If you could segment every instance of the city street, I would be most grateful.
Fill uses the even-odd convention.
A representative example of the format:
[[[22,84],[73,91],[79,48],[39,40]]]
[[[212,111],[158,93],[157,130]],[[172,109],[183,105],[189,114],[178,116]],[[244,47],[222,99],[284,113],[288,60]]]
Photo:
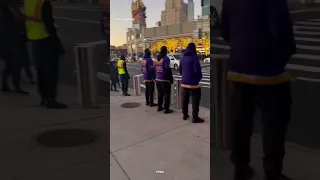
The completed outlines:
[[[76,69],[75,63],[74,50],[74,46],[78,44],[91,42],[103,40],[105,39],[102,33],[99,20],[100,18],[100,9],[99,5],[82,4],[70,3],[53,3],[54,10],[54,14],[59,34],[64,45],[66,50],[66,53],[61,60],[60,81],[65,84],[74,86],[77,84],[76,79],[75,69]]]
[[[288,71],[293,75],[295,79],[292,84],[293,97],[292,120],[289,129],[288,140],[303,146],[306,146],[311,148],[320,149],[320,141],[315,140],[313,139],[319,135],[320,123],[319,118],[320,114],[318,113],[320,96],[320,73],[320,17],[318,12],[313,12],[313,14],[307,12],[298,14],[294,12],[294,25],[295,37],[297,44],[297,52],[287,66]],[[219,32],[212,32],[217,36],[212,38],[211,47],[211,51],[214,54],[229,54],[229,46],[218,36]],[[261,124],[259,120],[256,127],[260,133],[260,128]]]

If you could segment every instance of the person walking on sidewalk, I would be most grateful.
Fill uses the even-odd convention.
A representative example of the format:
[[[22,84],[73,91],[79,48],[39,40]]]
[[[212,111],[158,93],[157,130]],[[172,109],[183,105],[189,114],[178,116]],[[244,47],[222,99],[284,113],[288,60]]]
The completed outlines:
[[[40,105],[48,108],[63,109],[67,107],[65,104],[61,103],[56,100],[57,92],[58,79],[59,69],[59,58],[65,53],[64,48],[57,33],[52,12],[52,5],[50,0],[26,0],[25,3],[25,14],[26,18],[27,38],[31,41],[36,68],[37,74],[38,89],[42,100],[41,101]]]
[[[152,107],[153,107],[158,105],[154,103],[154,89],[155,85],[154,83],[155,73],[154,68],[153,61],[151,58],[151,52],[148,48],[147,50],[146,48],[144,58],[142,59],[141,64],[143,76],[146,88],[145,96],[146,100],[146,105]]]
[[[1,52],[1,57],[5,62],[5,68],[3,74],[1,92],[14,93],[25,95],[29,94],[28,92],[20,88],[21,72],[22,61],[23,57],[23,47],[21,43],[24,39],[24,25],[23,16],[17,11],[18,5],[14,2],[4,1],[1,8],[1,15],[0,19],[1,23],[0,41],[2,54]],[[10,89],[8,81],[10,77],[15,90]]]
[[[124,55],[121,55],[121,57],[119,61],[118,62],[118,73],[120,76],[120,78],[122,86],[123,95],[126,96],[131,96],[128,92],[128,87],[130,76],[128,72],[125,59],[126,59]]]
[[[160,52],[157,58],[158,59],[154,61],[155,65],[156,75],[156,82],[158,93],[158,111],[160,111],[164,110],[164,114],[168,114],[173,112],[174,111],[170,109],[171,89],[171,85],[173,84],[173,77],[172,72],[170,66],[170,61],[168,57],[167,56],[168,51],[166,46],[162,46],[160,50]]]
[[[199,84],[199,83],[202,78],[202,71],[201,67],[196,51],[196,46],[194,43],[190,43],[186,49],[184,53],[184,55],[180,62],[179,71],[182,77],[181,87],[183,88],[183,101],[182,106],[183,120],[187,120],[189,117],[188,111],[190,95],[192,98],[192,110],[193,108],[192,115],[193,119],[192,120],[193,123],[203,123],[205,119],[203,119],[198,116],[201,97],[201,88]]]
[[[118,74],[118,66],[117,66],[115,61],[111,61],[110,66],[111,83],[111,91],[115,91],[118,92],[117,88]]]
[[[228,78],[231,82],[231,112],[229,113],[234,124],[233,136],[234,140],[231,159],[235,167],[234,180],[247,180],[252,178],[254,174],[254,170],[249,166],[250,160],[250,140],[252,135],[254,114],[257,105],[261,109],[263,128],[262,132],[263,140],[263,149],[264,155],[263,162],[263,166],[265,174],[265,180],[290,180],[290,178],[282,174],[283,162],[285,151],[285,142],[288,125],[290,119],[292,99],[291,94],[291,75],[285,70],[285,66],[296,51],[292,22],[286,0],[274,0],[262,1],[250,0],[246,1],[230,0],[224,0],[223,4],[221,20],[221,28],[222,36],[227,43],[231,45],[230,57],[228,60]]]

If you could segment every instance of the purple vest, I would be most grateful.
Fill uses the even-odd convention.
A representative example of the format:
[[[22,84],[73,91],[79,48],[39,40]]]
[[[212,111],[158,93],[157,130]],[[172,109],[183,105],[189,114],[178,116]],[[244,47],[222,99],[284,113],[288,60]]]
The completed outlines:
[[[160,61],[156,60],[154,62],[156,73],[156,80],[159,81],[169,81],[169,79],[165,73],[165,68],[170,68],[170,61],[168,57],[167,56],[163,57]]]

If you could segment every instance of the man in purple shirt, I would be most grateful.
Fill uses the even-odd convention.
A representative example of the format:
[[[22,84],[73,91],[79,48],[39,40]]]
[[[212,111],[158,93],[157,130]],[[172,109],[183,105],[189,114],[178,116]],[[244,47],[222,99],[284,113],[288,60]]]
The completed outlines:
[[[146,48],[145,53],[143,60],[141,62],[141,66],[145,84],[146,88],[145,96],[146,100],[146,105],[152,107],[156,106],[157,104],[154,103],[154,78],[155,78],[153,61],[151,58],[151,53],[149,49],[147,49]]]
[[[173,77],[172,72],[170,66],[170,61],[168,57],[167,56],[167,48],[166,46],[162,46],[159,54],[156,61],[155,62],[156,78],[158,94],[158,111],[166,110],[163,113],[168,114],[174,112],[170,108],[171,86],[173,82]],[[163,105],[163,103],[164,104],[164,108]],[[163,102],[164,99],[164,103]]]

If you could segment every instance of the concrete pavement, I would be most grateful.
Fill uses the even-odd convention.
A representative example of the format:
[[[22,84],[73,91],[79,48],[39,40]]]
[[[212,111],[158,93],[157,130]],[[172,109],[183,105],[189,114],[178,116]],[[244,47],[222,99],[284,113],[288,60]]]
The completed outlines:
[[[110,126],[111,170],[111,180],[178,180],[182,179],[187,180],[206,180],[210,179],[210,146],[209,142],[210,128],[210,111],[201,107],[200,114],[207,121],[202,124],[194,124],[189,121],[183,121],[180,109],[175,111],[173,114],[167,115],[162,112],[157,112],[155,108],[146,107],[144,97],[140,96],[123,97],[118,92],[111,92],[110,103],[111,118]],[[129,109],[123,109],[120,105],[126,102],[134,102],[141,103],[140,107]],[[160,173],[155,172],[160,171]]]

